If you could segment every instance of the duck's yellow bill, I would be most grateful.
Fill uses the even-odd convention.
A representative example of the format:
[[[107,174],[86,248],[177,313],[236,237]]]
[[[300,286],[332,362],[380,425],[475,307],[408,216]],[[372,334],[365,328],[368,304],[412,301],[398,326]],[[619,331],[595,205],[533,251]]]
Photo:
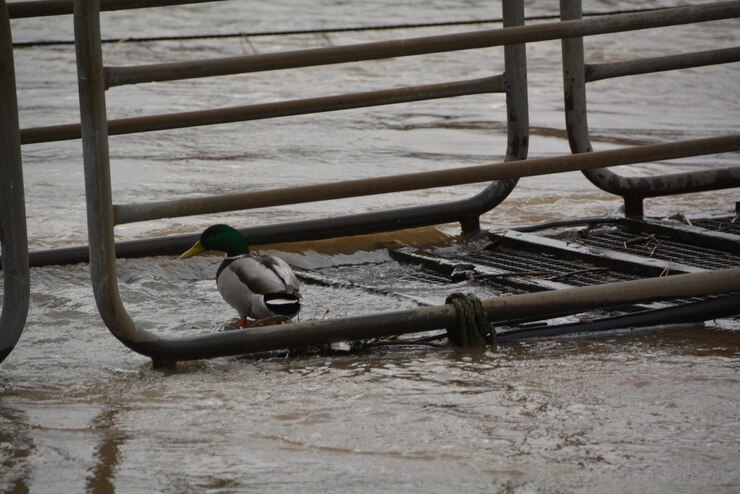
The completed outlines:
[[[190,249],[183,253],[180,257],[180,259],[186,259],[196,255],[205,251],[205,248],[201,245],[200,241],[197,241]]]

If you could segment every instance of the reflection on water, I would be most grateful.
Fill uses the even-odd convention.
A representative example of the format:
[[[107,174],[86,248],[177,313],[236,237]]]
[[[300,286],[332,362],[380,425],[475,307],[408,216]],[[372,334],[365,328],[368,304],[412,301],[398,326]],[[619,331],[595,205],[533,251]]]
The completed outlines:
[[[98,432],[100,436],[100,442],[93,454],[93,458],[99,461],[87,478],[86,487],[87,492],[101,493],[114,492],[115,488],[113,482],[115,473],[119,460],[119,449],[125,438],[120,432],[116,431],[116,417],[120,412],[118,408],[104,411],[93,420],[93,432]]]
[[[323,492],[330,491],[451,492],[697,492],[736,492],[740,483],[737,468],[740,334],[736,321],[660,331],[519,343],[481,354],[426,347],[380,347],[358,353],[181,363],[175,370],[153,371],[148,360],[122,347],[102,325],[92,296],[87,265],[33,269],[31,308],[26,329],[16,350],[0,368],[0,492]],[[111,138],[115,202],[123,203],[277,187],[293,184],[435,169],[501,160],[506,144],[504,99],[499,95],[478,96],[294,118]],[[488,76],[502,69],[500,49],[281,72],[119,88],[108,91],[112,118],[204,108]],[[733,132],[738,128],[737,63],[726,66],[597,83],[589,87],[590,119],[596,149]],[[206,5],[154,10],[145,17],[132,12],[104,13],[104,34],[111,37],[200,32],[211,29],[227,32],[498,16],[500,6],[486,2],[426,2],[423,7],[385,2],[226,2],[221,9]],[[397,240],[410,246],[455,241],[456,225],[392,235],[280,248],[296,266],[347,278],[363,289],[351,292],[329,285],[306,284],[304,318],[333,317],[440,303],[450,291],[480,287],[423,284],[397,270],[383,247]],[[164,258],[120,261],[118,274],[125,305],[139,325],[166,336],[222,330],[235,316],[217,294],[212,280],[219,258],[203,257],[186,263]],[[80,144],[75,141],[23,147],[30,243],[33,249],[83,244],[86,236]],[[223,221],[246,226],[464,198],[481,189],[475,185],[392,195],[128,225],[116,228],[119,239],[198,231],[207,223]],[[501,226],[612,213],[621,202],[595,189],[577,173],[522,180],[510,198],[482,218],[484,226]],[[22,127],[71,122],[79,118],[72,47],[49,47],[19,51],[16,57]],[[462,27],[259,39],[106,45],[104,56],[110,65],[233,55],[457,31]],[[559,42],[528,46],[531,157],[568,152],[564,133]],[[590,62],[618,60],[632,54],[663,55],[690,39],[689,51],[737,45],[737,20],[591,39],[586,46]],[[737,200],[736,190],[649,200],[646,210],[653,214],[725,210]],[[70,17],[13,21],[13,35],[17,41],[70,37]],[[738,153],[634,167],[624,173],[641,174],[735,164]],[[530,14],[551,13],[555,5],[528,5]],[[659,2],[619,2],[619,8],[665,5]],[[614,2],[594,2],[588,9],[610,10]],[[389,287],[405,296],[387,296]]]
[[[310,492],[361,483],[381,490],[443,491],[453,483],[469,491],[512,488],[545,489],[554,482],[565,490],[618,490],[627,477],[635,492],[645,489],[693,491],[701,485],[726,486],[736,483],[733,455],[737,447],[736,413],[738,398],[737,360],[740,337],[738,332],[688,328],[593,339],[571,339],[523,343],[486,353],[410,347],[388,347],[351,355],[286,359],[228,359],[186,364],[163,373],[143,366],[103,382],[80,383],[64,398],[57,390],[36,386],[32,389],[4,382],[4,441],[12,447],[3,451],[6,487],[29,482],[42,492],[54,488],[108,492],[108,487],[167,491],[222,489],[228,491],[260,487],[283,493],[300,486]],[[8,407],[30,411],[9,413]]]

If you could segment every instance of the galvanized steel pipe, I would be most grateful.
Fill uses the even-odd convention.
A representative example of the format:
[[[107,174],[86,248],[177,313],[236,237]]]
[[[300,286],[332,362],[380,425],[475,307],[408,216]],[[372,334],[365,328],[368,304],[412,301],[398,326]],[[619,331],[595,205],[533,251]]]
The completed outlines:
[[[0,190],[0,244],[2,252],[2,271],[4,280],[2,312],[0,316],[0,363],[8,356],[18,341],[23,330],[28,313],[30,293],[30,280],[23,179],[13,52],[9,20],[5,0],[0,0],[0,109]]]
[[[73,0],[33,0],[31,1],[20,1],[12,2],[8,7],[10,18],[24,18],[63,15],[73,14]],[[101,5],[101,10],[106,11],[155,7],[222,1],[220,0],[102,0]]]
[[[241,106],[110,120],[108,124],[108,135],[116,135],[256,120],[385,105],[477,94],[504,92],[504,77],[500,75],[483,78],[375,91]],[[74,139],[80,138],[80,124],[64,124],[60,125],[21,129],[21,143],[26,144]]]
[[[690,68],[704,66],[736,62],[740,61],[740,47],[729,48],[680,54],[676,55],[648,58],[618,62],[594,64],[585,64],[585,82],[592,82],[612,78]]]
[[[596,167],[592,169],[584,169],[583,173],[594,185],[607,192],[624,197],[625,215],[629,217],[641,217],[643,213],[643,198],[650,197],[722,189],[738,185],[736,168],[727,168],[648,177],[624,177],[606,168]],[[584,59],[583,37],[574,37],[562,40],[563,62],[563,76],[566,125],[570,147],[573,153],[588,153],[592,151],[588,125],[586,91],[587,68]],[[689,62],[701,64],[711,57],[705,53],[663,57],[649,61],[653,66],[651,71],[679,68]],[[645,73],[647,68],[644,60],[605,65],[602,75],[611,76]],[[561,17],[564,22],[573,22],[582,18],[582,9],[581,0],[560,0]],[[734,5],[722,4],[722,9],[737,16],[736,8],[740,8],[740,2],[729,2]],[[732,59],[738,55],[731,50],[721,55]]]
[[[95,299],[101,317],[114,336],[129,347],[138,342],[159,340],[155,334],[137,327],[127,312],[121,300],[118,288],[116,272],[115,245],[111,232],[114,227],[108,141],[106,131],[107,124],[102,56],[100,41],[99,0],[75,0],[74,26],[75,30],[82,136],[88,233],[90,254],[90,271]]]
[[[108,87],[147,82],[175,80],[333,64],[378,59],[482,48],[505,45],[644,29],[730,18],[740,16],[740,1],[727,1],[710,4],[672,8],[655,11],[622,14],[606,17],[488,30],[341,46],[195,61],[180,62],[124,67],[109,67],[105,68]]]
[[[526,160],[416,173],[268,190],[238,194],[192,198],[169,201],[114,206],[116,224],[120,224],[164,218],[310,202],[464,184],[590,169],[734,151],[740,150],[740,134],[692,140],[673,143],[654,144],[589,153]],[[740,166],[726,170],[725,187],[740,186]]]
[[[451,304],[401,311],[371,314],[339,319],[319,320],[188,337],[172,341],[160,341],[136,344],[132,348],[152,358],[156,363],[234,355],[335,342],[396,335],[453,327],[456,323],[455,309]],[[538,316],[544,318],[556,315],[671,298],[702,296],[740,291],[740,267],[717,271],[637,280],[560,290],[491,298],[483,300],[490,322]]]

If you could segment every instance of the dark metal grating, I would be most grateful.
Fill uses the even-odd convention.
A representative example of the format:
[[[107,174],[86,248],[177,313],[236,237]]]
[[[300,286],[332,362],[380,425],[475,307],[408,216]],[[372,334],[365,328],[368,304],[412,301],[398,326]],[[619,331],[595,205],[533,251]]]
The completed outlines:
[[[636,234],[626,231],[623,227],[612,225],[604,228],[580,230],[574,238],[572,232],[550,234],[551,237],[578,243],[583,245],[627,253],[647,258],[653,258],[711,270],[740,266],[740,254],[726,252],[698,245],[694,245],[670,239],[660,235]]]
[[[493,267],[512,272],[537,273],[528,276],[552,281],[556,281],[575,286],[582,286],[628,280],[638,278],[635,276],[599,267],[583,261],[566,259],[543,253],[536,253],[508,248],[499,248],[492,251],[482,251],[476,254],[467,254],[461,257],[461,261]]]
[[[691,225],[706,229],[707,230],[716,232],[729,233],[740,236],[740,215],[733,217],[717,218],[705,219],[691,220]]]

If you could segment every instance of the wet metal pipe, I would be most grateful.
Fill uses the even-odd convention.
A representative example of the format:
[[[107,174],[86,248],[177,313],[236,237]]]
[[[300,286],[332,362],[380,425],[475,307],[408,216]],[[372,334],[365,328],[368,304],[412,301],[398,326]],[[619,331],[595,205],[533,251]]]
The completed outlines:
[[[641,328],[660,325],[697,323],[709,320],[735,316],[740,312],[740,293],[735,293],[730,295],[658,309],[654,309],[591,321],[556,325],[552,325],[508,331],[503,334],[497,334],[496,339],[498,343],[536,338],[546,338],[569,334],[586,333],[591,334],[606,331],[629,328]]]
[[[73,14],[73,0],[34,0],[32,1],[20,1],[12,2],[8,7],[10,18],[24,18],[63,15]],[[169,6],[219,1],[221,0],[102,0],[101,5],[101,10],[107,11]]]
[[[598,167],[582,171],[584,175],[595,185],[604,191],[624,197],[625,217],[641,217],[643,213],[643,198],[650,197],[713,190],[737,186],[737,176],[734,168],[730,168],[647,177],[625,177],[605,168]],[[586,85],[587,70],[584,60],[583,37],[575,37],[562,40],[564,97],[567,133],[571,151],[575,153],[588,153],[592,151],[587,116]],[[699,54],[688,54],[657,59],[650,62],[655,64],[655,69],[665,70],[675,68],[690,61],[699,63],[707,55]],[[605,74],[624,75],[642,73],[646,68],[645,64],[639,61],[605,65]],[[560,0],[561,19],[566,22],[581,19],[582,15],[581,0]],[[724,52],[723,56],[732,58],[737,54]],[[740,2],[735,2],[736,6],[740,6]]]
[[[129,348],[149,354],[146,348],[152,349],[155,361],[166,359],[171,350],[181,344],[182,339],[160,339],[156,335],[137,326],[127,312],[120,297],[117,281],[115,245],[113,236],[114,218],[112,198],[105,98],[105,87],[100,36],[99,0],[75,0],[74,15],[80,107],[90,259],[90,270],[94,294],[100,315],[111,333]],[[448,214],[450,209],[460,217],[466,217],[478,211],[483,212],[499,202],[511,190],[494,183],[475,196],[464,200],[415,208],[408,208],[403,211],[405,221],[419,221],[413,215],[422,216],[425,221]],[[522,63],[513,68],[506,66],[507,75],[512,70],[526,70]],[[223,335],[212,335],[211,341],[219,342],[225,339]],[[223,355],[231,354],[228,345],[217,352]],[[515,148],[511,154],[518,156],[523,153]],[[521,0],[510,0],[516,3],[522,8]],[[396,228],[404,227],[399,223]]]
[[[179,200],[114,206],[116,224],[120,224],[164,218],[310,202],[464,184],[590,169],[734,151],[740,150],[740,134],[726,136],[659,144],[654,144],[590,153],[534,159],[518,162],[508,162],[460,168],[312,185],[228,195],[183,199]],[[723,183],[725,187],[740,186],[740,166],[726,171]]]
[[[16,88],[12,42],[8,14],[5,0],[0,0],[0,211],[0,244],[2,252],[3,296],[2,311],[0,317],[0,363],[4,360],[14,348],[22,333],[28,313],[30,293],[30,280],[26,222]]]
[[[374,315],[355,319],[361,326],[355,326],[340,319],[330,329],[333,333],[327,336],[322,329],[325,321],[276,328],[266,334],[262,329],[255,331],[239,331],[173,339],[163,338],[137,327],[126,311],[119,294],[115,266],[115,247],[113,239],[114,212],[111,200],[110,166],[108,149],[104,78],[100,43],[99,4],[96,0],[75,0],[75,35],[77,40],[78,80],[80,92],[80,103],[89,237],[90,241],[90,268],[95,298],[100,314],[109,330],[128,347],[150,356],[156,364],[182,360],[229,355],[257,351],[259,345],[280,348],[297,344],[292,338],[310,336],[318,329],[321,340],[351,339],[348,330],[408,332],[409,328],[432,329],[440,324],[450,325],[450,307],[432,308],[397,313]],[[725,278],[724,272],[717,272],[711,290],[731,290],[721,285]],[[680,288],[692,292],[700,285],[698,278],[686,279]],[[737,289],[738,273],[734,273],[732,289]],[[345,328],[346,335],[335,332],[337,328]],[[636,293],[641,285],[632,285]],[[578,298],[583,291],[572,295]]]
[[[118,135],[208,125],[273,118],[385,105],[477,94],[504,92],[504,77],[500,75],[484,78],[393,89],[269,103],[196,111],[109,120],[108,125],[108,135]],[[26,144],[74,139],[80,138],[80,124],[66,124],[31,128],[21,130],[21,143]]]
[[[200,341],[187,339],[160,339],[155,335],[138,327],[125,310],[118,289],[115,265],[115,247],[113,237],[114,213],[111,198],[111,185],[102,55],[100,41],[99,0],[75,0],[74,24],[75,28],[83,151],[89,239],[90,243],[90,268],[95,298],[101,317],[113,335],[130,348],[152,356],[155,363],[175,359],[198,358]],[[494,204],[501,199],[497,194],[498,189],[492,184],[473,198],[451,204],[453,207],[470,206],[469,215],[476,207]],[[208,341],[216,344],[214,356],[231,354],[231,335],[217,334],[208,336]],[[450,204],[440,204],[424,208],[424,214],[434,214],[440,208],[447,209]],[[186,349],[186,353],[178,353],[193,340],[197,347]],[[522,150],[512,148],[511,153],[516,156],[522,155]],[[513,69],[507,66],[507,74]],[[517,70],[526,69],[521,65]]]
[[[133,344],[133,349],[151,357],[157,363],[235,355],[334,342],[388,336],[454,327],[456,323],[455,310],[451,304],[409,310],[365,315],[339,319],[319,320],[188,337],[165,343],[161,341]],[[573,313],[605,307],[625,305],[654,300],[684,297],[703,296],[740,291],[740,267],[718,271],[669,276],[567,289],[484,299],[483,303],[491,322],[519,319],[536,315],[545,318],[552,314]]]
[[[585,77],[587,83],[611,78],[690,68],[704,66],[736,62],[740,61],[740,47],[688,53],[668,56],[648,58],[621,62],[594,64],[585,64]]]
[[[735,0],[710,4],[673,8],[654,11],[622,14],[605,17],[471,32],[341,46],[205,60],[122,67],[109,67],[105,69],[108,87],[130,84],[204,77],[294,68],[454,51],[549,40],[644,29],[730,18],[740,16],[740,3]]]
[[[114,336],[129,347],[137,343],[159,340],[155,334],[137,327],[127,312],[121,300],[117,282],[114,238],[111,234],[114,226],[112,204],[112,193],[108,141],[106,132],[107,124],[102,57],[100,41],[99,0],[74,0],[74,22],[82,136],[88,233],[90,254],[90,272],[95,300],[101,317]]]
[[[527,159],[528,152],[529,128],[526,46],[523,43],[504,46],[504,87],[506,95],[507,143],[505,159],[507,162]],[[408,213],[418,212],[425,223],[420,225],[439,224],[457,208],[458,212],[457,219],[460,223],[463,234],[474,234],[480,230],[480,215],[492,209],[505,200],[518,183],[518,177],[509,179],[492,181],[483,191],[470,198],[434,206],[438,216],[435,222],[430,222],[432,209],[422,210],[418,208],[408,208],[404,214],[409,218]],[[502,3],[503,23],[505,28],[524,25],[525,20],[523,0],[510,0]]]
[[[515,180],[493,182],[475,196],[455,201],[426,205],[277,224],[248,227],[240,230],[252,245],[281,242],[291,242],[322,239],[382,232],[461,221],[466,228],[476,230],[477,216],[493,208],[505,198],[513,187]],[[507,149],[506,160],[526,159],[528,139],[528,119],[526,73],[526,55],[523,45],[505,46],[505,78],[507,82]],[[179,235],[163,238],[154,238],[116,243],[115,257],[139,257],[161,255],[171,255],[183,251],[195,241],[195,235]],[[88,248],[81,246],[32,252],[30,258],[32,266],[89,262]],[[508,1],[504,6],[504,26],[523,24],[524,11],[522,1]]]

